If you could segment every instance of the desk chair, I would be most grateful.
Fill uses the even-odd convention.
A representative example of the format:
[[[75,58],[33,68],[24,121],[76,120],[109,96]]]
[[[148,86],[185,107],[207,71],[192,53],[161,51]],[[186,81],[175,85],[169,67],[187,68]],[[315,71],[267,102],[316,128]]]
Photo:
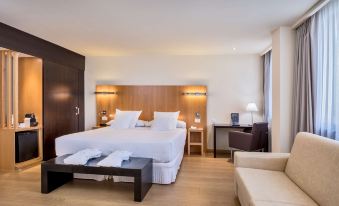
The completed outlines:
[[[231,149],[231,160],[233,160],[233,150],[252,151],[258,151],[267,152],[268,150],[268,123],[264,122],[260,122],[262,123],[254,123],[253,126],[251,133],[240,132],[238,131],[233,131],[229,132],[229,146]]]

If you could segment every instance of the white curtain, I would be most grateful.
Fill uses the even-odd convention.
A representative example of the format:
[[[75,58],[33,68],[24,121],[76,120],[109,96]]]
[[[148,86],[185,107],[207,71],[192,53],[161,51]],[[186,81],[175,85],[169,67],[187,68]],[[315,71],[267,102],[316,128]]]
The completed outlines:
[[[339,69],[338,65],[339,57],[339,45],[338,41],[339,29],[339,0],[332,0],[327,6],[322,9],[312,17],[311,41],[312,49],[312,65],[314,77],[313,85],[315,89],[313,94],[314,108],[314,132],[320,135],[339,140]]]
[[[272,112],[272,52],[271,50],[266,53],[265,53],[263,57],[264,75],[264,121],[268,122],[268,131],[269,129],[268,136],[268,151],[271,151],[271,132]]]
[[[266,53],[265,53],[263,57],[264,73],[264,120],[269,123],[271,123],[272,117],[272,54],[271,50]]]

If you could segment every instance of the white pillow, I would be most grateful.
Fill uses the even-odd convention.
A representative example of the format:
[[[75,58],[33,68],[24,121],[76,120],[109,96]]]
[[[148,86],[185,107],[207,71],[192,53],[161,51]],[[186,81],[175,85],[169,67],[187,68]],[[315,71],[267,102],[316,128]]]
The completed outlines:
[[[185,121],[177,120],[176,128],[186,128],[186,122]],[[154,120],[147,122],[146,120],[145,124],[145,127],[151,127],[153,123]]]
[[[186,128],[186,122],[179,120],[178,119],[176,126],[178,128]]]
[[[145,127],[151,127],[153,123],[153,119],[152,121],[146,121],[145,123]]]
[[[154,119],[151,128],[152,130],[161,131],[167,131],[174,130],[176,127],[177,123],[177,119],[173,117],[156,117],[158,118]]]
[[[131,119],[133,120],[131,120],[129,128],[135,128],[136,125],[140,115],[141,115],[142,111],[122,111],[118,109],[116,109],[116,116],[117,116],[123,113],[126,113],[134,116],[135,117]]]
[[[148,121],[141,120],[137,120],[136,127],[146,127],[146,126],[148,123]]]
[[[114,119],[109,121],[105,124],[109,126],[114,122]]]
[[[176,111],[178,112],[154,112],[154,119],[156,119],[162,117],[171,117],[177,119],[178,119],[180,111]]]
[[[118,129],[125,129],[130,128],[131,123],[135,117],[135,114],[131,113],[121,113],[118,115],[116,115],[114,121],[113,120],[110,126],[113,128]]]

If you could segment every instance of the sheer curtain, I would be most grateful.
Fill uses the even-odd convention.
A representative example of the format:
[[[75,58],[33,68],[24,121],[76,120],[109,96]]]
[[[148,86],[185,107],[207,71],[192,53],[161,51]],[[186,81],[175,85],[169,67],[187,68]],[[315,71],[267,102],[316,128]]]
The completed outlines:
[[[263,57],[264,73],[264,121],[268,122],[269,131],[268,134],[268,144],[269,146],[268,151],[271,151],[271,131],[272,111],[272,52],[271,50],[266,53],[265,53]]]
[[[320,135],[339,140],[339,73],[338,69],[339,53],[338,43],[339,27],[339,0],[332,0],[329,4],[312,17],[311,41],[312,49],[312,65],[314,77],[313,83],[314,87],[314,95],[313,99],[314,105],[314,132]]]
[[[293,84],[294,91],[293,89],[292,126],[292,138],[299,132],[308,132],[313,133],[314,124],[313,126],[314,119],[313,116],[314,112],[313,101],[313,97],[314,89],[317,85],[313,85],[314,75],[312,71],[311,33],[311,20],[308,20],[296,30],[296,49],[295,66]]]
[[[263,57],[264,73],[264,120],[270,123],[272,118],[272,52],[270,51],[266,52]]]

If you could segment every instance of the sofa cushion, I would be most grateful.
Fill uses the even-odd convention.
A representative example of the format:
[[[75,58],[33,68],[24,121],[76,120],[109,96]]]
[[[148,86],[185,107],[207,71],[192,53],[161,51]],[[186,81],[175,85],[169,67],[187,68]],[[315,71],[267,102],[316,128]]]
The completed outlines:
[[[339,142],[316,135],[307,133],[299,133],[296,137],[285,171],[288,177],[294,182],[306,193],[320,205],[327,206],[339,205]]]
[[[248,168],[236,168],[235,175],[236,187],[236,191],[242,206],[276,206],[285,205],[311,206],[318,205],[309,197],[295,184],[288,178],[284,172],[264,170]]]

